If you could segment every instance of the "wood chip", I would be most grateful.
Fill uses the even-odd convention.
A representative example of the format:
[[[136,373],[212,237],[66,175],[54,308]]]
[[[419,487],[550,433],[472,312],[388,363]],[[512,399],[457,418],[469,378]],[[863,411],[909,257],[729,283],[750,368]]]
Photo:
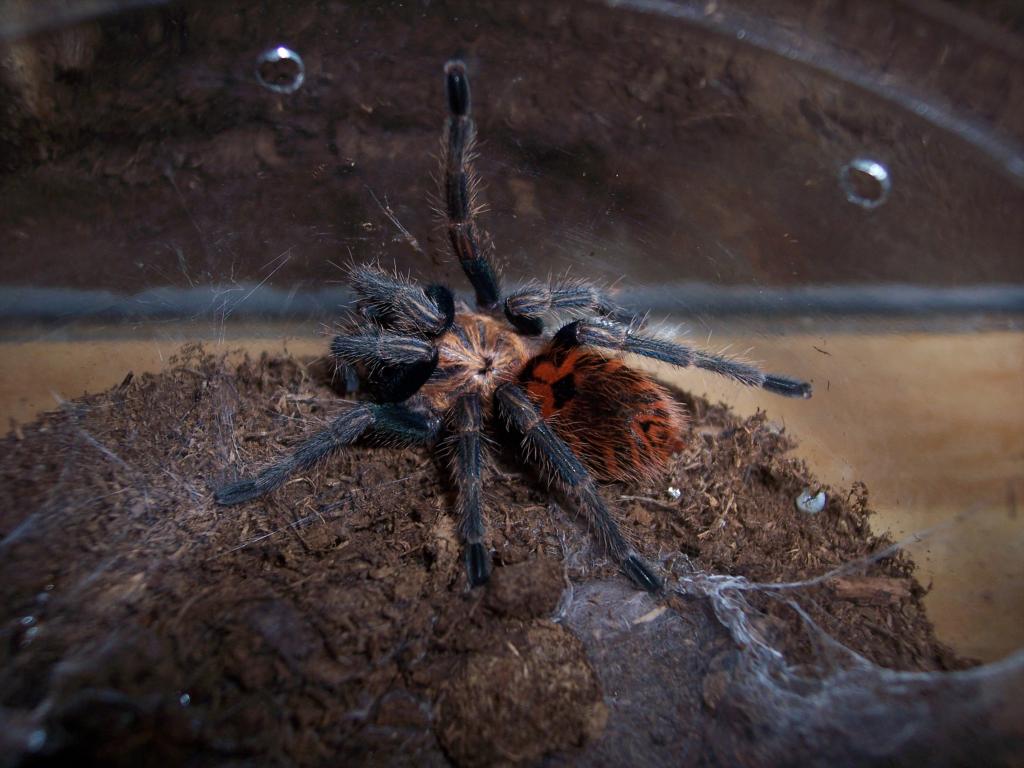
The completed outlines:
[[[911,583],[909,579],[882,577],[843,577],[834,579],[829,582],[830,587],[837,597],[864,605],[885,605],[894,604],[911,596],[910,587]]]
[[[666,606],[658,606],[642,616],[636,619],[632,622],[634,625],[652,622],[666,612],[667,608]]]

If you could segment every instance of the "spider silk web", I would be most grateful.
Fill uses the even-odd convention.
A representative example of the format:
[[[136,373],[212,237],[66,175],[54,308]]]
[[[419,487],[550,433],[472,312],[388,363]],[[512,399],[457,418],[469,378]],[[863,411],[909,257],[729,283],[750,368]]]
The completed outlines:
[[[836,576],[854,574],[905,547],[938,536],[956,536],[982,510],[975,509],[947,523],[896,544],[864,560],[848,563],[812,579],[785,583],[754,583],[742,577],[700,571],[685,556],[675,559],[673,593],[683,599],[684,611],[668,608],[618,582],[588,583],[566,592],[557,615],[583,639],[610,696],[610,737],[588,750],[580,764],[598,766],[625,756],[653,765],[831,766],[892,765],[1015,765],[1024,743],[1016,692],[1024,681],[1024,650],[998,661],[952,672],[905,672],[880,667],[834,639],[807,614],[798,598],[802,592]],[[793,663],[762,621],[765,614],[751,603],[757,594],[781,602],[799,618],[802,631],[814,650],[813,662]],[[606,606],[618,604],[622,610],[608,611]]]

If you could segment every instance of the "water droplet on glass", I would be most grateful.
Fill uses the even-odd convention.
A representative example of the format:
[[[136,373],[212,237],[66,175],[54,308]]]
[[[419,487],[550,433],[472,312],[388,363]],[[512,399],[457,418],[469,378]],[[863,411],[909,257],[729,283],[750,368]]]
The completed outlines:
[[[45,745],[47,738],[47,732],[43,729],[36,729],[29,734],[27,740],[27,747],[30,752],[39,752]]]
[[[33,626],[25,631],[23,638],[23,644],[27,644],[31,642],[38,634],[40,630],[40,626]]]
[[[20,619],[20,624],[26,627],[30,627],[36,623],[36,618],[30,615],[29,616],[25,616]]]
[[[681,496],[681,489],[671,486],[667,487],[667,493],[669,497],[675,500],[679,499]]]
[[[179,703],[182,707],[186,707],[190,705],[191,701],[190,694],[186,693],[182,693],[179,697]]]
[[[839,176],[839,181],[848,201],[866,209],[876,208],[886,202],[891,190],[891,178],[888,170],[882,163],[864,157],[855,159],[841,168]]]
[[[809,488],[805,488],[799,495],[795,502],[798,509],[803,512],[810,514],[815,514],[819,513],[825,508],[827,500],[827,495],[823,490],[814,495]]]
[[[259,83],[266,88],[274,92],[286,94],[295,93],[302,85],[305,78],[305,67],[302,59],[297,52],[284,46],[277,46],[263,52],[258,59],[255,75]]]
[[[47,592],[41,592],[36,595],[36,602],[40,603],[44,603],[48,602],[50,598],[50,594]]]

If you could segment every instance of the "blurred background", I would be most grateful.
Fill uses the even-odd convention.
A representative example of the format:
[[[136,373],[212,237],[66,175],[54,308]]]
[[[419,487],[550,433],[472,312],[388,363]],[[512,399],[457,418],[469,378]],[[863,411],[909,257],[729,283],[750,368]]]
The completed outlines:
[[[349,297],[341,282],[345,263],[375,260],[464,290],[466,285],[439,232],[431,203],[444,108],[441,67],[450,56],[463,56],[471,72],[487,229],[508,285],[568,273],[613,285],[619,300],[695,343],[747,355],[767,368],[814,381],[815,398],[797,403],[746,391],[702,374],[658,372],[689,391],[727,401],[743,414],[763,409],[800,441],[799,454],[837,494],[863,481],[878,512],[873,526],[911,544],[938,636],[963,655],[993,661],[1024,645],[1024,336],[1024,11],[1018,4],[897,0],[761,2],[746,0],[501,3],[453,2],[209,2],[0,0],[0,344],[0,415],[9,430],[68,399],[114,386],[130,372],[158,371],[183,343],[200,340],[210,349],[324,354],[325,329]]]

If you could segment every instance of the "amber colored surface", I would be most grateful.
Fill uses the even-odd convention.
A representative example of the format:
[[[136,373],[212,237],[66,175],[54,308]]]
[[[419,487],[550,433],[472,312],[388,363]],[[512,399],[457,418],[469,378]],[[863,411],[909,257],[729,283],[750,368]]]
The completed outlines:
[[[934,584],[926,603],[940,637],[964,654],[991,661],[1024,645],[1024,521],[1017,499],[1024,499],[1024,335],[1006,332],[968,334],[909,333],[896,335],[851,333],[748,338],[712,337],[709,346],[738,352],[753,347],[752,357],[769,369],[810,378],[816,387],[812,401],[793,401],[748,390],[700,372],[659,370],[662,377],[695,393],[730,402],[742,414],[761,408],[799,439],[799,451],[820,479],[838,489],[858,480],[867,483],[878,516],[874,525],[901,540],[931,530],[910,546],[923,584]],[[63,400],[108,388],[122,381],[127,372],[159,371],[181,345],[181,337],[163,328],[158,339],[92,338],[88,341],[3,341],[4,376],[0,380],[0,416],[5,424],[25,421]],[[229,341],[208,340],[211,350],[286,351],[299,356],[322,355],[327,343],[298,327],[287,340],[264,327],[238,330]]]
[[[804,375],[816,385],[812,401],[785,400],[721,382],[708,375],[686,371],[672,375],[671,380],[689,390],[725,399],[743,414],[762,407],[800,441],[799,451],[822,481],[841,489],[857,479],[867,484],[877,516],[874,525],[900,541],[933,528],[930,534],[911,546],[922,584],[934,586],[925,601],[939,636],[962,654],[987,660],[999,658],[1024,645],[1024,517],[1018,507],[1024,496],[1024,336],[1018,333],[998,332],[977,334],[842,335],[716,340],[740,350],[756,344],[755,358],[773,370]]]

